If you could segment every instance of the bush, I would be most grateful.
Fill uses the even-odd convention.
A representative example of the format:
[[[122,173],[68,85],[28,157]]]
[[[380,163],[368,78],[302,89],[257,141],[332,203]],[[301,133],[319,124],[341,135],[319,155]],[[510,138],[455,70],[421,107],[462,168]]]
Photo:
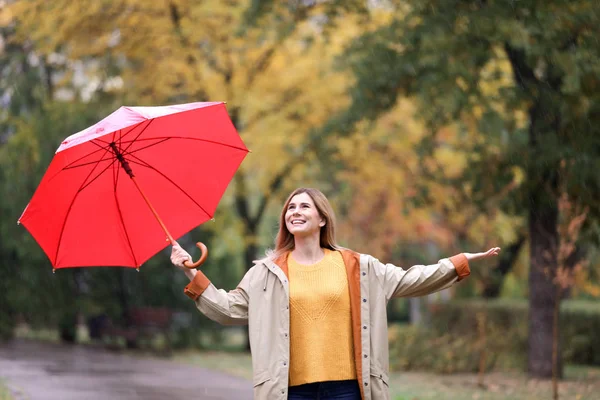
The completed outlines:
[[[528,306],[526,301],[514,300],[462,300],[445,303],[435,303],[429,306],[432,315],[430,327],[422,327],[395,325],[390,328],[390,347],[392,367],[404,370],[415,369],[426,369],[444,373],[465,372],[475,372],[479,369],[482,351],[485,346],[485,369],[524,369],[527,355]],[[561,309],[560,334],[564,362],[577,364],[600,365],[600,322],[600,302],[564,301]],[[485,341],[480,333],[481,324],[485,324]]]
[[[563,356],[569,363],[600,366],[600,302],[586,301],[565,301],[561,308],[560,327],[563,340],[562,343]]]
[[[482,362],[485,370],[517,368],[521,369],[525,365],[524,353],[519,349],[524,346],[518,332],[488,327],[485,342],[480,338],[477,329],[467,333],[457,334],[450,332],[440,332],[420,326],[395,325],[390,330],[390,347],[392,368],[399,370],[426,370],[441,373],[478,372]]]
[[[15,329],[16,323],[15,319],[13,318],[7,313],[0,312],[0,342],[7,341],[13,338]]]
[[[389,330],[392,337],[390,347],[391,357],[391,366],[393,370],[426,370],[441,373],[452,373],[462,371],[468,371],[477,366],[477,354],[474,353],[473,349],[463,337],[454,337],[450,335],[443,335],[437,336],[431,331],[419,326],[395,325]]]

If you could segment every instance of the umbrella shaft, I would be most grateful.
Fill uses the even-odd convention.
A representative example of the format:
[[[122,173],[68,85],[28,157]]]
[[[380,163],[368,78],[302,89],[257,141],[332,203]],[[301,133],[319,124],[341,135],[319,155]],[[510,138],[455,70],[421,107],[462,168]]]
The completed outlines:
[[[157,220],[165,233],[169,242],[173,243],[174,241],[171,235],[147,197],[144,193],[141,188],[138,184],[133,173],[131,168],[129,164],[125,159],[122,153],[117,146],[115,142],[109,143],[109,145],[115,154],[116,157],[127,174],[128,174],[150,209]]]
[[[141,188],[138,184],[134,176],[130,175],[133,182],[152,212],[155,217],[162,228],[167,237],[167,240],[171,243],[175,242],[165,225],[156,211],[145,194],[144,193]]]

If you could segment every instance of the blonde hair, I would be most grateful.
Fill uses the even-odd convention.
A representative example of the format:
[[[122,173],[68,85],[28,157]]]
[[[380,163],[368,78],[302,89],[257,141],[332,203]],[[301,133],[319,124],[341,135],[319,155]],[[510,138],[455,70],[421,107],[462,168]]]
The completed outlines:
[[[317,189],[311,188],[298,188],[289,195],[282,209],[279,221],[279,230],[275,242],[275,249],[266,252],[268,257],[274,260],[289,251],[293,250],[295,247],[294,237],[287,228],[285,220],[285,216],[290,203],[293,197],[299,194],[305,193],[311,197],[320,216],[325,221],[325,225],[320,229],[320,247],[335,250],[342,249],[337,245],[335,234],[336,224],[334,212],[327,198],[322,192]]]

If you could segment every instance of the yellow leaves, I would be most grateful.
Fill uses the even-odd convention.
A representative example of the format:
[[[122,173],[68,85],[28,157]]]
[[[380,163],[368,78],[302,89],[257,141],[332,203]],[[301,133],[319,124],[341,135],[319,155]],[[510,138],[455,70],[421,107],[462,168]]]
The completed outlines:
[[[9,25],[14,22],[14,18],[13,11],[9,8],[5,2],[0,2],[0,27],[5,27]]]
[[[448,147],[440,147],[435,150],[434,155],[435,158],[438,162],[443,170],[445,174],[449,178],[455,178],[459,177],[462,173],[467,164],[467,161],[464,153],[459,150]]]
[[[513,173],[513,181],[515,185],[519,186],[523,184],[526,178],[526,176],[525,172],[521,167],[515,166],[510,169]]]
[[[598,283],[594,283],[590,272],[593,267],[591,268],[578,268],[573,271],[572,284],[573,289],[575,292],[584,293],[591,296],[596,297],[600,297],[600,286]],[[598,270],[599,266],[594,266]]]
[[[464,91],[465,91],[468,89],[468,85],[466,81],[461,77],[457,77],[455,81],[456,85],[459,87]]]
[[[483,82],[482,90],[484,94],[491,96],[498,95],[498,90],[504,87],[509,87],[514,85],[511,64],[506,54],[502,48],[496,47],[493,51],[495,58],[490,59],[486,65],[481,69],[481,78]]]
[[[341,219],[341,240],[353,247],[389,259],[399,243],[418,243],[430,241],[447,248],[453,235],[443,225],[438,223],[435,210],[430,207],[416,208],[412,203],[412,199],[416,194],[415,188],[421,183],[423,161],[418,158],[415,146],[425,135],[424,127],[414,118],[414,104],[405,98],[395,107],[375,122],[363,121],[357,125],[356,132],[352,136],[338,140],[341,161],[347,167],[338,177],[350,186],[351,197],[343,196],[334,200],[338,207],[347,211]],[[442,185],[430,185],[432,196],[441,200],[447,198],[447,193]]]

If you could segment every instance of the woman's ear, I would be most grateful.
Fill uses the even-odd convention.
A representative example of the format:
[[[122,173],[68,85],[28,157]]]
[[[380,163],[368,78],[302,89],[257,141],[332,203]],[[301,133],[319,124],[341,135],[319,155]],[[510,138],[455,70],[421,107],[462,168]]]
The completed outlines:
[[[319,223],[319,226],[322,227],[326,225],[326,223],[325,219],[321,219]]]

